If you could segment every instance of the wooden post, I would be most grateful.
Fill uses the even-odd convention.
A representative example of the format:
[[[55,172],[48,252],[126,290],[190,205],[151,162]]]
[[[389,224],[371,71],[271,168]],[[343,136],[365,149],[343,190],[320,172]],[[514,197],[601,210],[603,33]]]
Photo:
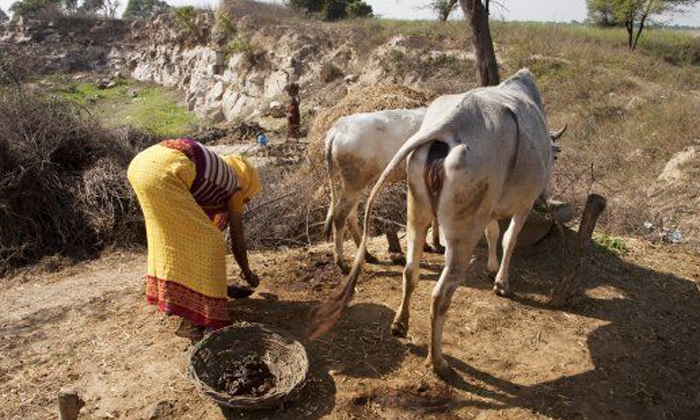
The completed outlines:
[[[59,414],[59,420],[77,420],[80,410],[86,403],[80,398],[75,390],[66,388],[62,388],[59,392],[58,396]]]
[[[591,194],[588,197],[580,225],[574,250],[571,262],[565,270],[565,275],[563,280],[553,289],[550,301],[550,304],[555,307],[561,307],[568,303],[573,296],[580,291],[583,281],[582,271],[586,255],[587,246],[592,236],[596,224],[599,217],[605,209],[607,203],[605,198],[599,195]]]

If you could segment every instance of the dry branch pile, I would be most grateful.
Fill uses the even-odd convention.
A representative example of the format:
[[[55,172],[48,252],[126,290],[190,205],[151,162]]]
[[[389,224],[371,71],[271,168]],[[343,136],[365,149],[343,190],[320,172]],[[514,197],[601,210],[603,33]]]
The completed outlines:
[[[137,151],[152,141],[149,136],[127,129],[107,131],[73,104],[47,95],[12,86],[0,91],[0,154],[3,158],[0,162],[0,276],[15,267],[38,261],[45,256],[60,255],[70,258],[83,258],[93,255],[108,244],[129,244],[143,239],[143,225],[140,210],[126,178],[126,167]]]
[[[319,113],[311,124],[309,132],[309,143],[307,151],[308,161],[295,171],[283,173],[271,172],[262,174],[265,189],[260,197],[256,199],[247,215],[246,225],[249,243],[255,248],[263,248],[281,246],[308,245],[321,239],[322,224],[329,205],[329,195],[326,170],[323,157],[326,132],[340,117],[362,112],[370,112],[387,109],[426,107],[432,98],[431,94],[396,85],[386,85],[356,90],[349,94],[335,106]],[[389,225],[394,226],[405,225],[405,185],[401,183],[388,188],[381,194],[375,207],[375,225],[381,232]]]

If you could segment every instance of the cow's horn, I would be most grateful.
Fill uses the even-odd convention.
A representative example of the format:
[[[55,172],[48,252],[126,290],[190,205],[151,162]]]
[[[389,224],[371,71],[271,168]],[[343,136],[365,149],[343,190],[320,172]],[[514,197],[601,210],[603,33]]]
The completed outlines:
[[[566,131],[568,127],[568,124],[565,124],[565,126],[563,128],[556,132],[550,134],[552,141],[556,141],[562,137]]]

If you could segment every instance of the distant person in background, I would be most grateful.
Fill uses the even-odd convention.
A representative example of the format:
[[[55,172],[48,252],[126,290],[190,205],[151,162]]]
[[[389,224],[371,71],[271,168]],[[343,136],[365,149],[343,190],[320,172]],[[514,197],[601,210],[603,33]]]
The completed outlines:
[[[165,140],[141,152],[133,160],[128,169],[128,179],[136,193],[144,215],[147,233],[148,248],[147,301],[168,314],[180,316],[182,321],[177,334],[196,341],[208,330],[214,330],[230,325],[226,298],[248,296],[259,283],[259,279],[249,267],[243,221],[244,207],[261,189],[258,171],[247,159],[236,155],[220,156],[192,139]],[[241,277],[249,284],[247,288],[227,287],[226,256],[226,243],[222,232],[229,225],[233,254],[241,270]]]
[[[285,90],[291,98],[286,108],[287,126],[287,138],[295,139],[299,138],[300,118],[299,105],[299,86],[295,83],[290,83],[285,88]]]

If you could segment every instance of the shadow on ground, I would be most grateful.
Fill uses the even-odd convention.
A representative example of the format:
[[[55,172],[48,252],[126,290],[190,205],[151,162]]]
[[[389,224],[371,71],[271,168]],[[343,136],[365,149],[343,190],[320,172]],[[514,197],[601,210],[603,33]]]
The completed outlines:
[[[565,312],[608,322],[588,335],[586,343],[594,368],[586,372],[528,386],[522,386],[474,368],[463,361],[447,356],[448,363],[456,370],[445,381],[456,388],[478,397],[478,401],[459,401],[454,407],[474,406],[497,410],[518,407],[560,419],[694,419],[700,411],[700,297],[698,285],[669,273],[659,272],[627,262],[616,253],[594,246],[586,273],[586,290],[602,287],[614,288],[616,297],[593,298],[590,293],[581,295]],[[547,305],[546,300],[553,285],[559,281],[561,248],[556,237],[531,250],[515,254],[511,279],[517,303],[545,310],[555,310]],[[412,353],[426,356],[426,347],[412,347]]]
[[[444,381],[448,390],[441,390],[438,381],[426,385],[414,384],[420,379],[406,378],[405,384],[387,383],[387,390],[358,393],[360,403],[372,399],[388,411],[379,417],[365,406],[350,410],[357,418],[420,418],[421,413],[447,419],[458,418],[461,409],[469,407],[479,410],[502,410],[516,407],[562,420],[597,419],[693,419],[700,410],[700,300],[697,284],[672,274],[655,271],[626,261],[614,252],[596,247],[592,253],[586,273],[588,291],[602,287],[615,292],[602,297],[595,293],[585,293],[564,312],[607,322],[587,336],[580,344],[586,347],[594,368],[585,372],[531,385],[522,385],[473,367],[464,361],[447,355],[448,362],[456,371]],[[389,329],[394,311],[380,304],[360,303],[350,307],[332,333],[312,343],[307,343],[312,366],[311,381],[300,401],[283,410],[245,417],[279,419],[318,419],[340,408],[335,407],[336,385],[330,372],[336,371],[350,377],[382,379],[399,369],[408,352],[425,357],[426,348],[405,343],[392,337]],[[557,312],[546,304],[552,286],[560,280],[561,245],[557,238],[551,238],[533,249],[516,252],[512,266],[513,305]],[[270,324],[302,336],[309,311],[318,301],[284,301],[268,298],[235,302],[232,308],[232,319]],[[483,275],[483,250],[479,250],[480,256],[463,288],[491,289],[492,280]],[[434,263],[428,265],[425,279],[432,282],[437,268]],[[515,348],[502,348],[504,360]],[[229,418],[240,418],[241,414],[229,414]],[[381,272],[389,272],[388,268],[380,267]],[[375,271],[367,277],[380,276]],[[430,412],[436,404],[440,410]],[[457,396],[450,388],[461,391]]]

